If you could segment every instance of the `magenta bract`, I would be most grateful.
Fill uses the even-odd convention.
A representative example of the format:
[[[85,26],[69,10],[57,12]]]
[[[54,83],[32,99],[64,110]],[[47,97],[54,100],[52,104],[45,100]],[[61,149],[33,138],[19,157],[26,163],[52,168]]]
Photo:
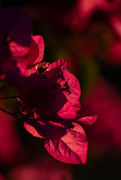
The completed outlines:
[[[88,144],[85,132],[84,132],[83,128],[76,123],[73,123],[74,127],[75,128],[70,129],[68,133],[59,139],[47,139],[45,142],[45,147],[50,154],[54,157],[60,161],[73,164],[84,164],[86,161],[87,150]]]
[[[81,94],[81,90],[80,85],[76,77],[68,71],[68,61],[64,59],[61,59],[56,62],[50,63],[42,62],[38,63],[37,67],[42,67],[46,70],[41,74],[40,74],[35,66],[25,71],[27,76],[26,76],[21,84],[19,88],[19,94],[20,108],[22,112],[29,115],[29,118],[24,121],[24,126],[26,130],[34,136],[41,138],[45,138],[45,147],[52,156],[60,161],[67,163],[78,164],[84,164],[86,161],[87,150],[88,144],[85,133],[82,127],[77,123],[83,122],[89,124],[93,124],[98,116],[86,117],[81,117],[83,118],[77,116],[77,112],[81,107],[79,100]]]
[[[32,30],[31,25],[31,20],[27,12],[23,9],[19,7],[10,7],[12,8],[8,8],[2,9],[0,11],[0,22],[1,26],[0,31],[1,36],[0,37],[0,47],[2,47],[0,51],[0,74],[3,80],[4,80],[8,83],[14,85],[18,85],[21,80],[25,70],[27,63],[25,60],[24,56],[26,56],[29,51],[29,47],[30,43]]]
[[[38,36],[33,36],[32,34],[31,19],[28,13],[23,9],[19,7],[10,7],[12,8],[8,8],[0,10],[0,21],[1,25],[0,34],[1,32],[0,41],[0,48],[1,46],[0,53],[0,74],[2,79],[7,83],[11,85],[18,86],[21,82],[23,78],[25,75],[26,69],[31,67],[32,66],[33,66],[39,62],[43,59],[44,51],[44,42],[42,36],[36,35]]]

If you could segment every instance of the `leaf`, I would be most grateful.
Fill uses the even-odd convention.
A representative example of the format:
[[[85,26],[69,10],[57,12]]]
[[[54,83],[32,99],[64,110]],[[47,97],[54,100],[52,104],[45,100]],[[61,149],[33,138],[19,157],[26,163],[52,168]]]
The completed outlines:
[[[75,123],[73,123],[74,127],[73,129],[69,130],[69,132],[61,138],[59,139],[46,139],[45,143],[44,145],[46,149],[53,157],[62,162],[73,164],[84,164],[86,162],[87,150],[88,144],[87,140],[86,135],[83,129],[79,124]]]
[[[80,118],[76,121],[81,122],[82,122],[82,123],[90,125],[94,123],[98,117],[98,115],[93,115],[95,116],[87,116]]]

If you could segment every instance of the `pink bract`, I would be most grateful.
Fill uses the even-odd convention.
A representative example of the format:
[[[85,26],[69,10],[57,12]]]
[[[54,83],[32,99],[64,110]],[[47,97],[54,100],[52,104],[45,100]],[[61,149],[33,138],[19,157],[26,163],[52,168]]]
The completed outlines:
[[[69,163],[72,164],[84,164],[86,161],[87,150],[88,144],[85,132],[84,132],[83,128],[76,123],[73,123],[74,127],[75,128],[70,129],[68,133],[59,139],[46,139],[45,143],[45,147],[50,154],[57,159],[63,162]]]
[[[31,28],[31,20],[28,14],[24,9],[17,7],[10,7],[12,8],[7,8],[0,10],[0,22],[1,26],[0,31],[1,36],[0,39],[0,48],[1,46],[0,55],[0,73],[2,76],[3,80],[4,80],[8,83],[15,85],[20,81],[22,77],[27,63],[26,62],[24,59],[24,55],[25,57],[29,51],[29,47],[31,36],[32,29]]]
[[[19,93],[21,101],[21,106],[24,112],[28,109],[28,112],[35,113],[40,117],[42,116],[41,113],[43,112],[46,114],[53,114],[54,116],[59,115],[61,118],[72,119],[76,117],[76,108],[73,106],[76,106],[76,102],[78,107],[79,107],[79,101],[81,89],[80,90],[80,85],[78,81],[74,75],[73,75],[65,69],[63,67],[62,71],[61,69],[64,65],[62,63],[62,67],[49,70],[46,71],[42,74],[37,73],[33,73],[24,79],[19,89]],[[23,107],[28,106],[25,108]]]
[[[0,74],[2,79],[7,83],[16,86],[18,86],[21,82],[25,74],[27,68],[30,67],[39,62],[43,59],[44,49],[44,42],[42,36],[36,35],[38,36],[33,36],[32,34],[31,19],[28,13],[23,9],[19,7],[12,7],[8,8],[5,8],[1,10],[0,11],[0,15],[1,23],[0,21],[1,26],[0,33],[1,33],[0,40],[0,48],[1,46],[0,53]]]
[[[35,36],[31,36],[31,39],[29,52],[27,56],[27,64],[28,62],[27,67],[27,69],[30,69],[31,68],[42,61],[44,56],[44,49],[45,47],[43,37],[39,35],[33,35]]]
[[[79,100],[81,94],[81,90],[80,85],[76,77],[68,71],[69,67],[68,66],[68,61],[64,59],[61,59],[56,62],[51,63],[41,62],[43,63],[38,63],[38,67],[42,67],[46,70],[41,74],[38,72],[37,68],[33,67],[26,71],[27,78],[25,77],[19,88],[19,94],[20,108],[22,112],[30,116],[24,121],[24,126],[27,131],[34,136],[41,138],[45,138],[45,147],[52,156],[60,161],[67,163],[78,164],[84,164],[86,161],[87,150],[88,144],[85,133],[82,127],[77,123],[83,122],[89,124],[94,123],[97,117],[96,116],[79,118],[77,116],[77,111],[81,108]]]

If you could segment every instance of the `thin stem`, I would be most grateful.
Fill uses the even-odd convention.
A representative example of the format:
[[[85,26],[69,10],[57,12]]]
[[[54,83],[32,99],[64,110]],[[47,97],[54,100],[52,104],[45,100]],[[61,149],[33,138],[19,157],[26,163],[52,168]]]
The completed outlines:
[[[12,116],[14,116],[14,113],[9,112],[6,110],[0,107],[0,110]]]
[[[12,98],[16,98],[20,96],[15,95],[17,96],[13,96],[0,98],[0,100],[11,99]]]
[[[0,89],[0,91],[9,86],[6,84]]]
[[[1,78],[0,80],[1,82],[5,83]]]

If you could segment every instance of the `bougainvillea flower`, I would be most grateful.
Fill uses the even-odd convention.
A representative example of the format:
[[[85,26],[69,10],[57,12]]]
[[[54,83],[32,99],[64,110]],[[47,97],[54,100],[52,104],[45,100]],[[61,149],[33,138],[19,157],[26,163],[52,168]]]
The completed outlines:
[[[58,62],[61,61],[59,69],[57,65],[55,65],[53,69],[51,64],[49,65],[47,70],[42,74],[38,73],[33,73],[24,79],[19,89],[19,93],[21,101],[21,106],[23,110],[24,108],[24,112],[27,111],[35,114],[41,114],[41,113],[45,111],[50,114],[50,113],[54,115],[60,115],[61,118],[66,118],[68,119],[69,111],[71,114],[71,118],[72,118],[76,117],[76,113],[77,105],[79,108],[79,100],[81,92],[80,85],[76,77],[64,68],[68,67],[67,66],[67,61],[65,60],[60,59]],[[40,113],[39,113],[41,108],[43,108],[42,112]],[[58,64],[56,61],[55,64]],[[64,113],[65,111],[66,109],[66,113]],[[51,70],[48,69],[51,68]],[[68,111],[68,116],[67,114]]]
[[[26,68],[27,68],[37,63],[39,58],[39,62],[43,59],[44,49],[44,42],[42,36],[36,35],[38,36],[33,36],[32,34],[31,19],[28,13],[23,9],[19,7],[9,7],[11,8],[7,8],[0,10],[0,22],[1,26],[0,33],[1,33],[0,40],[0,74],[2,79],[6,82],[12,85],[18,86],[23,78],[25,74]]]
[[[58,160],[66,163],[77,164],[84,164],[86,161],[87,152],[88,144],[87,140],[86,135],[82,127],[77,123],[72,122],[73,127],[72,127],[65,133],[63,130],[67,128],[63,128],[60,126],[55,126],[49,125],[49,122],[51,118],[48,118],[48,126],[46,125],[46,121],[44,125],[39,124],[41,123],[40,120],[30,119],[25,122],[24,121],[24,126],[28,132],[32,134],[33,136],[41,138],[45,138],[41,135],[45,134],[44,135],[46,139],[44,145],[46,149],[52,156]],[[43,117],[43,121],[45,120]]]
[[[58,160],[66,163],[77,164],[83,164],[86,162],[88,143],[87,138],[84,130],[81,125],[79,125],[80,122],[83,123],[90,125],[90,124],[94,123],[97,118],[96,114],[95,116],[93,116],[87,117],[89,116],[84,117],[77,119],[79,118],[74,119],[75,122],[70,123],[69,121],[62,119],[61,119],[60,123],[55,123],[53,118],[47,117],[49,118],[35,119],[29,119],[24,122],[24,126],[26,130],[34,136],[37,137],[41,138],[45,138],[45,143],[44,145],[46,149],[52,156]],[[60,120],[58,117],[58,121]],[[65,123],[65,128],[64,126]]]
[[[45,71],[41,74],[37,71],[27,71],[27,75],[24,79],[20,86],[18,91],[19,93],[20,108],[22,112],[28,115],[28,118],[24,120],[24,126],[28,132],[37,137],[42,138],[46,138],[45,143],[45,147],[50,154],[57,159],[63,162],[75,164],[81,164],[86,162],[86,158],[88,142],[87,141],[86,135],[82,127],[77,123],[83,122],[89,124],[89,120],[93,123],[96,119],[95,117],[90,117],[90,120],[87,116],[86,119],[77,118],[77,112],[80,108],[79,100],[81,93],[80,85],[76,77],[68,71],[68,64],[67,60],[61,59],[56,62],[50,63],[52,64],[47,64]],[[41,64],[37,66],[41,66],[43,64],[39,63]]]

